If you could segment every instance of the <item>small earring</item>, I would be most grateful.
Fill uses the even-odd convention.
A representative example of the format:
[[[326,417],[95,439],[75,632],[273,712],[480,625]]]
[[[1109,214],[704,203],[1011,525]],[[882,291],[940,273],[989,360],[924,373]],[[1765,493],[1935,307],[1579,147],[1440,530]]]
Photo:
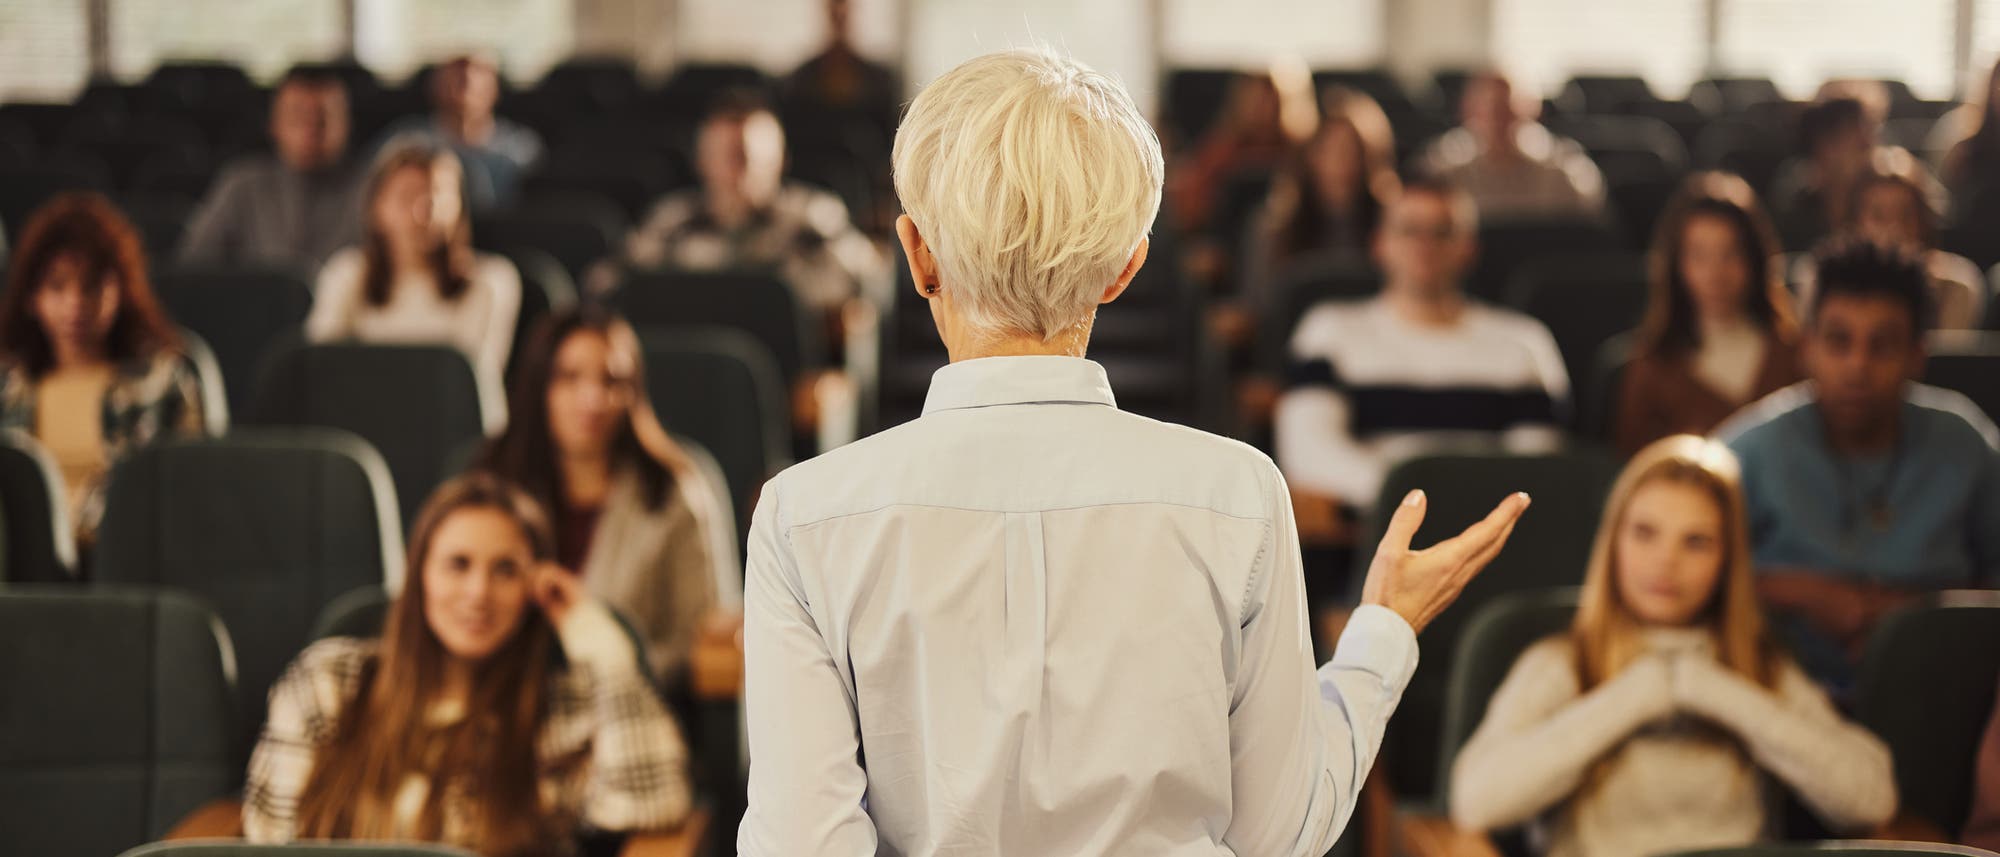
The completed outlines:
[[[927,283],[924,288],[924,291],[926,295],[934,296],[938,294],[940,289],[939,285],[935,283]]]

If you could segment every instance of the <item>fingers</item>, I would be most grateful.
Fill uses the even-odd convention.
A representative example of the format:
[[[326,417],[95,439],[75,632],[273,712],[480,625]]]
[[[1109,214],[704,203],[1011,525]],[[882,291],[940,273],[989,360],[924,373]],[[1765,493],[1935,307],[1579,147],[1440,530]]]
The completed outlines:
[[[1468,560],[1486,554],[1489,550],[1496,553],[1514,526],[1531,503],[1527,494],[1515,493],[1506,498],[1484,519],[1468,528],[1458,536],[1441,546]]]
[[[1377,555],[1400,555],[1408,552],[1412,541],[1424,519],[1427,508],[1427,498],[1422,490],[1413,490],[1404,498],[1389,521],[1377,550]]]

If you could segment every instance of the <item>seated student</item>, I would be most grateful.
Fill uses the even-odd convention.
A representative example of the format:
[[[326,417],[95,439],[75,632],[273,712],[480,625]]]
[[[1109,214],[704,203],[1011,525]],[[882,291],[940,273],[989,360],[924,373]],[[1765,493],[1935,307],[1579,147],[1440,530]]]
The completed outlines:
[[[1869,167],[1854,181],[1844,218],[1836,227],[1839,234],[1904,248],[1920,256],[1931,276],[1931,299],[1937,328],[1947,330],[1977,328],[1983,319],[1988,296],[1987,280],[1975,265],[1964,257],[1936,248],[1944,204],[1944,190],[1908,151],[1891,147],[1878,147]],[[1811,257],[1805,256],[1795,265],[1791,278],[1799,293],[1808,301],[1816,279]]]
[[[1963,844],[1990,850],[2000,850],[2000,695],[1996,695],[1994,706],[1975,758],[1972,805],[1960,840]]]
[[[1481,216],[1490,219],[1599,215],[1605,208],[1605,189],[1602,175],[1587,153],[1574,141],[1556,135],[1538,122],[1539,103],[1517,97],[1510,81],[1501,74],[1490,72],[1473,76],[1466,84],[1460,103],[1461,125],[1437,139],[1419,158],[1419,172],[1457,181],[1472,194]]]
[[[244,809],[245,836],[252,842],[279,843],[305,839],[416,840],[444,843],[499,857],[574,853],[581,838],[669,830],[688,815],[690,802],[684,747],[675,725],[637,666],[636,649],[611,613],[569,573],[552,565],[554,546],[548,522],[530,497],[496,477],[481,474],[457,478],[441,487],[421,512],[410,543],[409,578],[389,610],[380,639],[328,638],[302,652],[271,691],[268,720],[250,763]]]
[[[1479,727],[1455,759],[1448,801],[1454,825],[1481,832],[1536,822],[1553,857],[1625,857],[1744,845],[1774,837],[1769,785],[1783,785],[1835,830],[1864,832],[1888,821],[1897,803],[1889,749],[1862,727],[1844,721],[1825,694],[1780,649],[1765,628],[1757,600],[1737,461],[1720,443],[1678,435],[1641,450],[1613,489],[1584,579],[1579,607],[1571,629],[1526,649],[1493,696]]]
[[[462,202],[459,164],[450,152],[418,141],[402,141],[383,152],[372,169],[363,198],[365,226],[362,244],[336,251],[319,273],[313,307],[304,327],[308,339],[317,342],[352,340],[388,344],[437,344],[457,347],[490,383],[499,383],[511,347],[521,296],[520,276],[505,258],[471,251],[470,218]]]
[[[1266,202],[1249,228],[1251,240],[1239,286],[1253,306],[1267,305],[1274,299],[1272,278],[1286,270],[1286,265],[1303,257],[1349,256],[1364,262],[1386,205],[1398,191],[1392,126],[1377,103],[1364,93],[1335,86],[1324,94],[1319,127],[1276,175]]]
[[[1751,187],[1739,177],[1723,173],[1703,173],[1688,179],[1662,219],[1649,261],[1652,296],[1623,377],[1614,431],[1617,448],[1628,456],[1662,437],[1683,433],[1706,434],[1742,407],[1800,379],[1791,298],[1777,277],[1778,241]]]
[[[412,116],[390,125],[379,138],[387,143],[406,138],[420,139],[435,146],[448,147],[464,167],[464,197],[471,209],[484,212],[513,203],[523,178],[542,158],[543,144],[536,132],[494,114],[500,92],[498,70],[491,58],[471,53],[451,59],[434,68],[429,84],[434,113],[428,116]]]
[[[298,66],[279,82],[271,100],[269,129],[273,154],[247,156],[226,166],[190,218],[177,252],[181,263],[243,266],[272,265],[294,268],[307,273],[317,270],[332,252],[353,242],[359,231],[354,168],[346,159],[349,117],[347,94],[339,77],[327,70]]]
[[[1414,179],[1389,207],[1376,240],[1375,258],[1387,277],[1381,295],[1367,301],[1327,303],[1314,308],[1302,318],[1290,342],[1291,387],[1279,400],[1274,424],[1277,461],[1292,488],[1352,505],[1371,505],[1390,468],[1404,460],[1426,454],[1466,450],[1552,451],[1562,442],[1556,413],[1568,395],[1568,378],[1556,344],[1545,326],[1521,314],[1468,301],[1460,282],[1474,258],[1477,217],[1471,198],[1453,184]]]
[[[853,226],[844,203],[832,193],[784,180],[785,137],[781,124],[768,105],[748,94],[725,95],[703,120],[697,135],[696,165],[701,187],[674,192],[661,199],[626,239],[622,261],[629,266],[706,270],[775,267],[803,306],[822,314],[830,325],[838,322],[840,308],[861,296],[880,299],[887,295],[891,273],[887,257]],[[608,268],[600,268],[592,285],[597,291],[611,286]]]
[[[1785,165],[1773,192],[1775,220],[1786,249],[1809,248],[1830,235],[1836,225],[1847,220],[1846,207],[1852,199],[1854,183],[1868,167],[1879,140],[1881,117],[1860,98],[1839,94],[1808,107],[1799,119],[1799,138],[1804,156]]]
[[[1215,119],[1199,140],[1173,141],[1182,153],[1172,161],[1164,190],[1167,206],[1184,234],[1206,231],[1219,212],[1223,187],[1234,177],[1252,171],[1277,168],[1292,154],[1299,142],[1311,133],[1317,122],[1315,98],[1309,71],[1300,62],[1274,62],[1270,68],[1236,76]]]
[[[199,379],[178,346],[178,334],[151,292],[141,244],[135,229],[106,198],[91,193],[65,193],[52,198],[29,219],[11,257],[4,296],[0,298],[0,427],[30,433],[48,449],[63,477],[67,509],[80,545],[89,547],[101,517],[105,477],[119,458],[147,444],[177,435],[199,435],[205,427]]]
[[[725,494],[660,426],[648,400],[638,339],[624,322],[598,309],[563,310],[540,323],[525,348],[509,402],[510,422],[505,432],[486,443],[474,466],[520,484],[554,519],[556,556],[562,568],[575,570],[587,590],[630,619],[646,642],[648,664],[669,688],[680,683],[703,624],[736,612],[742,596],[734,522]]]
[[[1877,620],[1918,592],[2000,583],[2000,431],[1964,396],[1914,383],[1925,362],[1923,335],[1928,323],[1928,276],[1921,259],[1897,248],[1853,241],[1823,249],[1817,258],[1818,287],[1809,306],[1801,354],[1808,381],[1778,392],[1745,410],[1717,432],[1741,457],[1762,595],[1809,672],[1839,687],[1851,676],[1851,663]]]

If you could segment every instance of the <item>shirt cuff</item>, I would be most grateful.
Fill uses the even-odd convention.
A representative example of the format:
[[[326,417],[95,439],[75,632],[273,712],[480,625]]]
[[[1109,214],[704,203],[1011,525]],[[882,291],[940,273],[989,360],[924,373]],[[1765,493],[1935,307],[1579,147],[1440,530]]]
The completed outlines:
[[[1322,673],[1356,669],[1377,675],[1392,692],[1399,694],[1406,688],[1418,664],[1419,656],[1416,634],[1406,620],[1392,610],[1376,604],[1363,604],[1354,610],[1337,644],[1333,658],[1322,669]]]

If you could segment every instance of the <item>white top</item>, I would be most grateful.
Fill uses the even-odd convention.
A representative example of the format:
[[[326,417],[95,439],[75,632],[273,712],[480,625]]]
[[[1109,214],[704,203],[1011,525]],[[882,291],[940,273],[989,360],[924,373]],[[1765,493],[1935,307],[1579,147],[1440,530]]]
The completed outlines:
[[[313,342],[352,340],[375,344],[455,346],[465,354],[487,385],[500,385],[511,346],[521,299],[521,281],[512,264],[504,257],[475,253],[467,290],[453,300],[444,299],[428,274],[405,274],[392,282],[389,302],[379,307],[368,304],[363,289],[364,254],[358,246],[338,250],[321,269],[316,286],[314,304],[306,323],[306,337]]]
[[[1290,341],[1291,378],[1274,416],[1275,454],[1288,480],[1295,486],[1365,507],[1372,505],[1389,471],[1400,462],[1425,455],[1503,450],[1523,454],[1555,451],[1562,443],[1559,415],[1569,396],[1569,382],[1558,346],[1545,326],[1524,314],[1474,303],[1451,326],[1422,326],[1406,320],[1382,298],[1321,304],[1304,315]]]
[[[1118,411],[1101,366],[1064,356],[968,360],[937,370],[922,418],[792,467],[765,486],[752,522],[746,584],[746,714],[750,743],[749,806],[737,838],[740,855],[1321,855],[1338,837],[1418,658],[1414,633],[1398,615],[1377,605],[1358,608],[1331,662],[1314,674],[1297,538],[1285,483],[1267,458],[1244,444]]]
[[[1747,319],[1740,319],[1733,322],[1703,328],[1693,361],[1693,373],[1696,378],[1731,401],[1743,402],[1749,399],[1763,370],[1767,334]]]
[[[1837,831],[1863,832],[1888,821],[1897,804],[1890,751],[1866,729],[1844,720],[1818,686],[1787,659],[1778,664],[1775,688],[1764,687],[1722,665],[1706,628],[1644,630],[1640,657],[1588,693],[1579,688],[1574,647],[1567,634],[1544,640],[1524,652],[1492,698],[1484,718],[1453,764],[1449,801],[1453,822],[1466,830],[1483,831],[1544,822],[1549,857],[1631,857],[1750,844],[1773,835],[1773,806],[1765,799],[1774,780],[1784,785]]]

